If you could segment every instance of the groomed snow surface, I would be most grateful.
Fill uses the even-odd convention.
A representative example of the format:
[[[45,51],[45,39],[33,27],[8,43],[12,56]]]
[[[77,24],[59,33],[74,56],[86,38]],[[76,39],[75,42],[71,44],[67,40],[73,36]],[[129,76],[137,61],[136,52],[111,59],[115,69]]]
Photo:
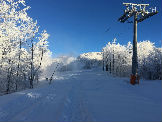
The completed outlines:
[[[119,121],[128,122],[143,122],[141,121],[150,122],[158,122],[162,121],[162,82],[158,80],[152,81],[141,80],[139,85],[133,86],[129,84],[129,78],[119,78],[108,75],[104,72],[92,70],[87,71],[65,72],[61,74],[57,74],[57,78],[53,81],[51,85],[45,83],[37,88],[11,94],[2,96],[0,96],[0,121],[7,121],[11,122],[16,121],[43,121],[66,122],[121,122]]]

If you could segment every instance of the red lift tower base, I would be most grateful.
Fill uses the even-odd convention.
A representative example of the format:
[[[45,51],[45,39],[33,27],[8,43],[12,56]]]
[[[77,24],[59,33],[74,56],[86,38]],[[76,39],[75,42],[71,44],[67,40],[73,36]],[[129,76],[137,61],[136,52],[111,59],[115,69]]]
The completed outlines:
[[[131,75],[130,82],[132,85],[139,84],[139,76],[137,75]]]

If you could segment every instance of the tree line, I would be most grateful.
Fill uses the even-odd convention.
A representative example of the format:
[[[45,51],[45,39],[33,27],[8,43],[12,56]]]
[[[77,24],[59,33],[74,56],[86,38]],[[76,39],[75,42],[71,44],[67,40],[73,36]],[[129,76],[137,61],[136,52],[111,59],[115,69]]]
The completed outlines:
[[[39,78],[39,74],[40,74],[42,70],[41,69],[47,65],[44,61],[50,58],[51,53],[49,49],[48,48],[48,43],[47,38],[48,40],[49,34],[45,31],[47,30],[40,31],[40,30],[36,20],[35,22],[31,17],[29,17],[27,12],[30,8],[31,7],[26,5],[24,0],[1,0],[0,3],[0,94],[15,92],[16,91],[27,88],[33,88],[34,84],[38,83]]]
[[[127,45],[122,45],[116,42],[116,37],[112,42],[108,42],[108,44],[102,49],[103,61],[103,69],[104,71],[108,71],[109,73],[114,75],[123,77],[130,76],[132,68],[132,45],[129,41]],[[147,40],[147,41],[138,42],[137,44],[138,56],[138,74],[142,77],[146,79],[154,80],[157,79],[162,79],[162,64],[161,66],[162,58],[162,48],[159,48],[155,47],[154,43],[151,42]]]

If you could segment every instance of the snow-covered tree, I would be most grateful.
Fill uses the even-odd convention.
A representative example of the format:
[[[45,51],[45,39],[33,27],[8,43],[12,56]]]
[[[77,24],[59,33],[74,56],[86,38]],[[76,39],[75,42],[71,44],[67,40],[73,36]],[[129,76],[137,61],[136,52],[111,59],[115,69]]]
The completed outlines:
[[[103,51],[103,58],[104,66],[106,69],[106,71],[108,71],[113,74],[119,76],[128,76],[131,74],[132,60],[132,45],[129,41],[127,45],[121,45],[116,43],[116,39],[114,39],[112,43],[110,42],[102,49]],[[162,53],[161,48],[156,48],[152,42],[148,41],[142,41],[137,44],[138,48],[138,74],[142,77],[149,79],[161,79],[161,61]]]
[[[48,48],[47,40],[49,35],[48,35],[46,31],[43,31],[40,35],[39,32],[39,26],[37,25],[37,21],[35,21],[30,17],[28,16],[27,11],[27,10],[31,8],[25,4],[25,0],[0,0],[0,54],[0,90],[3,91],[7,91],[7,94],[8,93],[14,90],[21,89],[27,87],[33,87],[33,83],[35,80],[35,76],[39,74],[37,74],[41,69],[41,64],[46,67],[45,60],[43,60],[43,56],[50,58],[51,53]],[[29,80],[32,81],[29,85]]]
[[[103,48],[104,58],[103,58],[105,63],[106,71],[109,71],[111,73],[116,74],[120,76],[126,75],[128,71],[129,69],[130,71],[130,59],[131,61],[130,55],[131,51],[130,53],[130,44],[131,46],[130,41],[127,46],[121,45],[118,43],[116,43],[116,37],[111,44],[109,41],[108,44]]]

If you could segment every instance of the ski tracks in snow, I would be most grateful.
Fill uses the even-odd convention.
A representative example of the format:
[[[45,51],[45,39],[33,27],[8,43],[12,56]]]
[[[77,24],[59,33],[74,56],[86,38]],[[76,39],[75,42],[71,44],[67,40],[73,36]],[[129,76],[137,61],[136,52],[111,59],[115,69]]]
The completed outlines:
[[[44,103],[45,100],[53,100],[55,96],[54,93],[54,89],[50,89],[49,91],[45,91],[44,89],[43,93],[44,91],[44,94],[40,94],[36,92],[29,92],[25,93],[21,92],[23,93],[20,92],[20,95],[24,95],[22,96],[16,97],[16,99],[12,99],[14,100],[8,102],[3,110],[6,110],[5,108],[7,107],[7,111],[4,112],[8,114],[6,114],[0,119],[4,119],[6,121],[25,121],[27,117],[27,115],[31,112],[37,107],[43,103]],[[16,111],[13,110],[16,109]],[[8,105],[8,107],[6,106]],[[12,112],[9,112],[10,111]]]
[[[70,80],[64,81],[67,83],[60,84],[60,86],[57,86],[57,82],[56,84],[54,83],[49,86],[46,86],[50,88],[45,88],[37,90],[30,90],[26,92],[22,92],[16,93],[17,95],[16,94],[17,98],[13,97],[15,99],[9,100],[1,109],[0,107],[0,111],[1,117],[0,115],[0,120],[7,121],[26,121],[31,120],[35,121],[39,118],[36,117],[41,117],[51,121],[64,122],[69,121],[67,122],[78,121],[95,121],[94,118],[91,113],[88,109],[86,104],[84,92],[80,90],[82,86],[82,81],[80,81],[75,77],[71,77]],[[42,109],[40,108],[48,110],[46,112],[41,110]],[[57,89],[62,85],[62,89]],[[54,89],[56,88],[57,90]],[[42,113],[37,113],[40,112]],[[37,115],[40,114],[39,116]]]
[[[58,115],[56,121],[59,122],[71,122],[75,121],[79,122],[84,121],[84,122],[88,121],[92,121],[94,122],[95,120],[90,111],[88,110],[85,99],[84,98],[84,94],[81,90],[81,81],[79,81],[76,79],[75,81],[74,79],[73,85],[71,89],[67,95],[68,96],[65,96],[64,100],[61,106],[61,103],[60,106],[58,109]]]
[[[82,89],[82,82],[75,78],[72,78],[70,82],[72,82],[71,85],[68,86],[71,88],[68,88],[62,97],[58,105],[58,107],[54,108],[52,111],[54,115],[53,117],[53,121],[62,122],[71,122],[75,121],[79,122],[84,121],[84,122],[89,121],[95,121],[95,119],[92,115],[87,106],[84,93],[81,89]],[[41,96],[41,94],[33,93],[30,92],[25,95],[29,97],[27,98],[30,99],[34,99],[32,100],[33,101],[28,100],[28,104],[30,101],[30,105],[24,105],[23,110],[21,109],[15,113],[11,116],[7,117],[7,121],[25,121],[29,119],[27,118],[33,110],[38,108],[40,106],[45,102],[47,103],[45,104],[56,104],[54,103],[56,102],[50,103],[49,102],[54,99],[54,102],[55,100],[54,96],[53,96],[55,92],[54,89],[50,88],[49,92],[43,91],[44,92]],[[46,100],[49,99],[49,101]],[[52,85],[54,85],[53,83]],[[52,98],[51,96],[52,94]]]
[[[44,86],[37,89],[28,90],[23,92],[14,93],[8,96],[2,96],[0,103],[0,121],[43,121],[66,122],[91,122],[100,121],[104,122],[109,120],[110,121],[116,121],[120,120],[125,121],[129,121],[133,120],[136,121],[143,120],[145,121],[150,120],[154,121],[157,120],[161,120],[161,93],[158,92],[162,89],[158,85],[153,82],[155,88],[152,88],[152,85],[146,86],[150,84],[144,82],[137,86],[132,86],[124,82],[125,79],[113,77],[103,73],[97,72],[85,71],[83,72],[78,72],[74,75],[69,72],[63,77],[67,78],[62,80],[54,82],[50,85]],[[153,89],[155,91],[152,93]],[[136,116],[131,116],[137,114]]]

